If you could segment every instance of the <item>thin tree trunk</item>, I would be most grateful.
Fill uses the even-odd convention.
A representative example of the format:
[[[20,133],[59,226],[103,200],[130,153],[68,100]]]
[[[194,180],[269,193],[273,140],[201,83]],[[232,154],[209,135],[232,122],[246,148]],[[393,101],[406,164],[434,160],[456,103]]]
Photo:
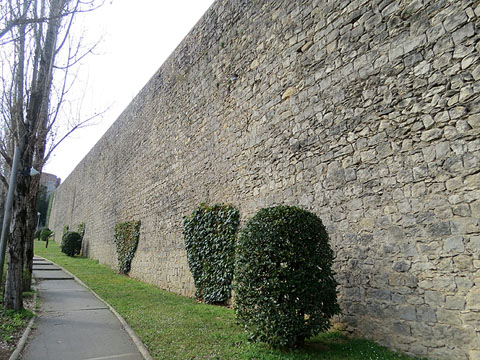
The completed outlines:
[[[33,261],[34,251],[34,234],[36,229],[37,219],[36,199],[38,191],[40,175],[37,175],[31,178],[28,204],[27,215],[27,219],[25,232],[26,232],[24,252],[23,269],[24,267],[23,291],[30,291],[32,282]]]

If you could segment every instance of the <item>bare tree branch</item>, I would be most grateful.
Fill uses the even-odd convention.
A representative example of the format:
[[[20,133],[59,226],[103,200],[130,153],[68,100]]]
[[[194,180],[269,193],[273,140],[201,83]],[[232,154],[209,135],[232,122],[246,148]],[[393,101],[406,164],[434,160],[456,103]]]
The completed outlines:
[[[59,145],[75,131],[79,129],[91,126],[91,122],[95,119],[101,116],[109,110],[109,108],[108,108],[103,111],[92,116],[74,125],[71,129],[67,131],[67,133],[63,135],[61,139],[52,145],[48,152],[45,156],[44,161],[44,163],[48,160],[52,153],[57,147]]]

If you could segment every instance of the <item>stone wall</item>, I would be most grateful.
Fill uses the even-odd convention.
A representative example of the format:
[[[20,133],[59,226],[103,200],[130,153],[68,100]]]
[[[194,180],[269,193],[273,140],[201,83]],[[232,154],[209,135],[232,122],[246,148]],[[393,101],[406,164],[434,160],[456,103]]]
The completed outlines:
[[[101,262],[116,267],[113,233],[115,223],[133,219],[142,221],[139,247],[132,264],[131,276],[183,295],[192,296],[195,288],[187,264],[182,234],[182,218],[202,202],[233,204],[240,209],[243,222],[260,208],[282,203],[301,206],[318,214],[327,225],[336,256],[342,319],[349,329],[398,350],[439,359],[480,359],[480,138],[480,46],[478,33],[480,9],[478,0],[440,0],[230,1],[220,0],[215,3],[104,136],[57,191],[49,225],[60,235],[64,225],[86,224],[85,253]]]

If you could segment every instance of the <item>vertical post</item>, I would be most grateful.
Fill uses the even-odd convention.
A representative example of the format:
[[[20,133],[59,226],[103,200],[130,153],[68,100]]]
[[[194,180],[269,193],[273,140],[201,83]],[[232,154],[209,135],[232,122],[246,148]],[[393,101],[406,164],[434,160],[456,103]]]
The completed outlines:
[[[17,144],[15,148],[14,156],[11,170],[9,186],[8,192],[3,221],[3,223],[0,240],[0,282],[3,275],[3,271],[6,249],[7,237],[7,233],[9,230],[10,224],[11,212],[15,188],[16,187],[17,171],[20,158],[20,150]]]

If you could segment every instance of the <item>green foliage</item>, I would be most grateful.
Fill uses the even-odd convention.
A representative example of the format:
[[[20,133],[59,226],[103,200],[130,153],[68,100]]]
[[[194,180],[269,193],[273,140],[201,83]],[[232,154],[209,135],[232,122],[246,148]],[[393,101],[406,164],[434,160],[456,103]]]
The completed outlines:
[[[5,343],[10,346],[14,346],[18,336],[19,331],[27,325],[29,321],[34,315],[31,311],[27,310],[16,311],[10,310],[4,310],[0,303],[0,343]]]
[[[64,225],[63,230],[63,234],[67,233],[68,231],[69,233],[69,225]]]
[[[239,223],[239,210],[228,205],[217,204],[210,207],[202,203],[190,216],[184,218],[184,231],[183,231],[189,266],[195,282],[197,298],[203,299],[206,303],[223,303],[231,297],[231,292],[234,269],[235,245],[236,236]]]
[[[36,239],[40,239],[40,235],[42,230],[46,228],[47,227],[41,227],[37,229],[34,234],[34,238]]]
[[[208,305],[196,302],[192,299],[162,290],[155,286],[127,277],[119,275],[106,266],[88,258],[66,256],[59,251],[59,245],[54,242],[49,247],[35,246],[35,253],[60,265],[74,274],[117,310],[137,334],[155,359],[218,359],[241,360],[357,360],[407,360],[412,358],[397,353],[393,353],[369,341],[361,339],[352,339],[337,332],[321,334],[307,341],[302,349],[283,349],[275,348],[259,343],[249,343],[245,332],[236,323],[233,311],[226,307]],[[3,325],[0,306],[0,326]]]
[[[77,231],[81,236],[83,240],[83,238],[85,233],[85,223],[80,223],[78,226]]]
[[[80,254],[81,249],[82,239],[81,235],[78,232],[68,231],[66,232],[65,232],[62,238],[61,249],[62,252],[69,256],[74,256]]]
[[[48,227],[44,227],[46,228],[42,228],[40,233],[39,240],[43,241],[47,241],[53,233]]]
[[[140,232],[140,221],[131,221],[127,222],[119,223],[115,226],[114,240],[116,247],[118,259],[118,266],[120,274],[128,274],[131,268],[131,262],[135,254],[138,244]]]
[[[320,219],[313,213],[291,206],[277,206],[261,210],[247,222],[239,237],[237,245],[235,297],[235,309],[238,320],[244,325],[252,340],[264,342],[274,346],[287,347],[303,345],[304,340],[330,328],[330,317],[340,312],[336,297],[336,282],[331,268],[334,256],[329,244],[329,238],[325,228]]]

